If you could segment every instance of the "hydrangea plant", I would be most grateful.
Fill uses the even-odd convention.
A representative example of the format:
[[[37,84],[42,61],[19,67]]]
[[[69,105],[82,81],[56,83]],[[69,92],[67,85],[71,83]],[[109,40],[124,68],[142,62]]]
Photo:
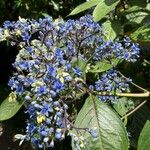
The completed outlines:
[[[79,110],[80,107],[74,105],[77,100],[87,105],[87,101],[92,97],[96,104],[106,103],[110,104],[117,103],[120,96],[125,96],[125,93],[131,97],[129,84],[133,82],[131,79],[124,76],[116,69],[116,65],[123,61],[134,63],[139,56],[140,52],[139,45],[131,41],[129,37],[125,37],[114,41],[107,39],[107,36],[100,25],[92,20],[94,19],[90,15],[86,15],[77,20],[70,20],[64,21],[61,19],[54,20],[51,18],[47,18],[39,19],[38,21],[34,20],[19,18],[19,21],[5,21],[2,28],[0,28],[0,41],[8,41],[12,46],[16,45],[18,49],[18,53],[15,62],[12,64],[15,69],[13,76],[10,78],[9,83],[13,94],[24,99],[24,103],[28,117],[26,125],[26,134],[15,136],[22,140],[32,141],[31,142],[34,148],[41,148],[45,149],[49,147],[54,147],[55,140],[63,140],[67,136],[71,136],[74,149],[88,149],[90,143],[89,138],[97,139],[99,137],[98,132],[98,128],[94,126],[81,127],[76,125],[79,120],[75,122],[76,116],[72,109]],[[82,109],[78,115],[82,115],[81,112],[85,112]],[[83,135],[88,134],[88,137]]]

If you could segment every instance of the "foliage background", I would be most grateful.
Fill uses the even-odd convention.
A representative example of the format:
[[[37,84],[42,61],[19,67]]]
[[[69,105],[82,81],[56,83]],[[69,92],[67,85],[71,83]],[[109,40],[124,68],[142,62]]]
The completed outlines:
[[[118,66],[121,71],[127,76],[131,77],[134,81],[136,83],[145,88],[149,90],[150,88],[150,36],[149,38],[150,32],[149,23],[150,17],[150,6],[149,1],[145,0],[128,0],[127,3],[124,0],[115,10],[117,18],[109,18],[105,17],[100,21],[102,24],[109,20],[113,31],[118,36],[126,35],[130,35],[132,39],[140,43],[141,47],[141,55],[140,60],[135,64],[131,64],[123,63]],[[37,19],[37,18],[49,15],[55,18],[61,17],[65,19],[72,18],[77,18],[88,12],[92,14],[94,8],[85,11],[73,16],[66,17],[74,8],[85,1],[83,0],[53,0],[10,0],[0,0],[0,22],[1,26],[5,20],[17,20],[19,16],[26,18],[32,18]],[[3,132],[2,136],[0,136],[0,149],[13,149],[17,150],[22,149],[31,149],[29,143],[25,143],[20,147],[18,147],[18,142],[13,142],[13,135],[18,132],[22,132],[25,128],[24,121],[26,117],[24,114],[24,108],[22,108],[15,117],[5,122],[1,123],[0,133]],[[0,44],[0,75],[0,102],[6,98],[9,92],[7,85],[8,80],[11,75],[13,70],[11,66],[12,62],[14,62],[17,51],[16,47],[10,48],[6,42]],[[150,102],[148,102],[132,115],[128,118],[127,127],[130,135],[131,145],[130,149],[137,149],[137,140],[145,122],[150,119]],[[56,145],[56,149],[64,150],[67,149],[71,149],[70,144],[69,146],[70,139],[66,139],[63,144],[59,143]],[[134,105],[140,104],[140,99],[136,98],[130,101],[132,106],[134,100]],[[147,29],[145,33],[144,32],[139,34],[138,30],[144,31],[145,27]],[[110,25],[106,23],[106,30],[110,29]]]

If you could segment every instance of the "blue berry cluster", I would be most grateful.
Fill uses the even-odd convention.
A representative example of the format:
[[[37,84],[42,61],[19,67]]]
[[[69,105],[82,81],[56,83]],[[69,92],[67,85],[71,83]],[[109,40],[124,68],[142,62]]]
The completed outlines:
[[[78,20],[72,20],[64,21],[60,19],[53,21],[51,17],[37,20],[39,21],[19,18],[19,21],[6,21],[0,29],[0,41],[8,40],[13,45],[17,45],[19,49],[19,52],[13,65],[16,70],[13,76],[9,81],[9,85],[14,92],[25,98],[26,112],[29,116],[27,123],[25,139],[31,142],[34,147],[45,148],[54,146],[54,141],[64,139],[67,133],[73,138],[78,150],[82,149],[84,146],[84,138],[72,132],[74,127],[70,120],[70,116],[68,113],[68,101],[73,101],[77,98],[76,95],[88,87],[85,78],[83,78],[83,73],[81,67],[78,62],[80,58],[88,64],[85,67],[103,59],[108,59],[110,60],[115,57],[125,60],[129,62],[134,62],[139,56],[139,48],[137,44],[133,44],[127,36],[122,42],[105,41],[103,38],[103,32],[99,24],[94,22],[91,16],[87,15],[82,17]],[[117,72],[115,70],[111,70],[101,76],[101,77],[92,88],[98,92],[102,91],[107,92],[122,92],[128,90],[128,81],[118,76]],[[109,100],[115,101],[116,96],[99,96],[100,99],[104,101]],[[96,137],[96,133],[89,129],[84,129],[94,137]],[[75,65],[73,62],[74,59],[78,61]]]

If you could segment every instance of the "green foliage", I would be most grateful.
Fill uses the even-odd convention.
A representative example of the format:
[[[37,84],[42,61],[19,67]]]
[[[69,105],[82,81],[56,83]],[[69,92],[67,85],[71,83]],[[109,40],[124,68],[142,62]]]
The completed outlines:
[[[121,0],[109,0],[111,1],[105,0],[92,0],[87,2],[86,2],[76,7],[69,15],[74,15],[86,10],[96,5],[95,10],[94,8],[93,15],[94,21],[98,21],[100,20],[104,17],[111,11],[115,8],[120,1]]]
[[[53,16],[53,18],[57,18],[61,16],[61,17],[65,18],[74,7],[85,1],[83,0],[71,0],[67,1],[53,0],[10,0],[4,0],[6,1],[0,0],[0,23],[4,22],[6,20],[17,20],[19,16],[26,18],[30,18],[37,19],[40,17],[42,17],[46,14],[50,16]]]
[[[130,144],[132,148],[137,149],[137,142],[141,131],[143,127],[147,120],[150,120],[150,113],[149,104],[146,104],[143,106],[130,116],[128,120],[127,128],[130,134],[134,136],[131,136],[130,139]],[[137,105],[139,102],[137,103],[136,101]]]
[[[126,113],[132,109],[134,109],[134,102],[131,100],[125,97],[121,97],[123,98],[120,98],[118,102],[113,105],[114,109],[117,111],[120,116],[124,116]]]
[[[76,7],[69,15],[74,15],[79,13],[92,7],[98,4],[100,0],[91,0],[89,1],[84,3]]]
[[[141,43],[146,42],[150,42],[150,29],[149,25],[145,26],[147,25],[143,26],[139,28],[134,32],[131,34],[131,38],[136,41],[143,42]]]
[[[147,18],[145,17],[148,17],[149,13],[148,14],[147,10],[137,6],[134,6],[128,9],[124,12],[124,15],[126,15],[126,17],[130,24],[131,21],[131,23],[135,23],[139,24],[145,21],[143,20]]]
[[[140,1],[142,0],[137,0],[119,1],[115,0],[111,1],[103,0],[99,0],[98,4],[96,3],[92,5],[92,2],[88,2],[89,6],[85,7],[81,4],[84,8],[79,10],[74,14],[76,14],[92,7],[95,6],[93,13],[92,13],[95,21],[101,20],[102,25],[106,32],[105,36],[106,40],[113,40],[123,35],[128,35],[135,41],[144,44],[146,44],[143,50],[145,52],[145,47],[149,46],[150,40],[150,30],[149,26],[150,14],[150,3],[146,0]],[[145,105],[132,115],[132,117],[129,117],[127,124],[129,132],[131,133],[130,144],[131,142],[131,149],[137,149],[137,141],[141,130],[146,120],[149,119],[150,111],[147,103],[148,106]],[[142,66],[138,62],[137,66],[133,64],[131,70],[128,69],[129,66],[126,63],[122,68],[123,72],[133,77],[133,79],[140,83],[140,80],[142,85],[147,87],[149,82],[148,77],[149,79],[149,74],[147,70],[143,70]],[[133,101],[128,98],[123,97],[119,99],[118,103],[114,104],[113,107],[117,112],[120,116],[124,116],[128,112],[135,108],[133,107],[138,104],[138,100]],[[87,120],[90,120],[90,119],[89,115],[83,115],[93,106],[89,106],[87,100],[81,111],[78,115],[77,120],[80,119],[78,124],[76,120],[76,125],[81,127],[85,127],[88,122],[84,121],[86,117],[89,117]],[[114,66],[108,62],[99,62],[93,66],[87,71],[93,73],[100,73],[104,71],[108,70]],[[92,143],[91,149],[95,148],[96,144],[90,140],[92,140],[90,135],[86,134],[87,139]],[[148,142],[148,126],[147,129],[147,135],[143,135],[142,140]],[[148,150],[149,147],[144,148],[143,144],[139,149],[139,142],[138,144],[138,150]],[[135,69],[138,68],[137,74],[135,77]],[[147,59],[144,63],[148,67]],[[118,63],[116,60],[114,64],[115,67]],[[149,54],[146,53],[146,60]],[[83,119],[84,124],[80,120]],[[110,12],[114,9],[113,13]],[[83,3],[87,5],[87,2]],[[95,124],[91,120],[92,124]],[[74,9],[79,8],[78,6]],[[142,75],[146,74],[145,77]],[[141,72],[145,72],[144,74]],[[144,143],[145,145],[148,143]],[[89,125],[90,127],[90,122]],[[140,138],[141,140],[141,135]],[[81,126],[80,123],[81,122]]]
[[[119,64],[119,59],[112,59],[110,64],[110,62],[105,60],[97,62],[95,65],[91,66],[91,68],[87,71],[89,72],[96,73],[100,73],[108,70],[116,66],[117,66],[118,62]]]
[[[1,103],[0,108],[0,121],[3,121],[9,119],[15,115],[19,110],[22,106],[24,102],[23,100],[17,98],[15,94],[16,93],[11,92],[13,93],[10,93],[8,97]]]
[[[120,1],[121,0],[101,0],[97,6],[95,8],[93,12],[94,21],[99,21],[100,20],[107,15],[110,11],[114,10],[114,9]]]
[[[90,96],[86,99],[85,103],[79,113],[77,117],[75,122],[75,126],[79,128],[90,128],[94,129],[95,127],[97,134],[97,138],[94,139],[89,133],[85,132],[86,131],[81,132],[82,136],[86,139],[89,144],[88,150],[103,150],[107,149],[112,150],[116,149],[119,150],[127,150],[129,145],[128,140],[127,133],[123,124],[121,120],[117,114],[106,104],[102,102],[97,98],[94,96]],[[73,144],[73,148],[74,150],[74,146]]]
[[[123,30],[122,32],[122,27],[120,22],[118,20],[114,20],[110,21],[111,20],[108,20],[101,25],[103,26],[105,31],[106,31],[106,36],[107,40],[114,40],[118,35],[122,34]]]
[[[150,147],[150,121],[147,121],[144,126],[141,133],[140,134],[140,135],[138,143],[138,148],[136,149],[141,150],[148,150]]]
[[[16,20],[20,16],[30,18],[39,18],[39,16],[53,16],[53,18],[57,18],[60,16],[64,18],[68,15],[71,16],[78,14],[88,9],[93,15],[95,21],[101,21],[101,24],[106,32],[105,36],[106,40],[112,40],[116,39],[125,35],[129,35],[134,41],[144,44],[150,45],[150,29],[149,25],[150,15],[150,4],[148,0],[127,0],[129,1],[121,0],[92,0],[88,1],[82,0],[72,0],[68,1],[50,0],[52,1],[44,0],[39,1],[33,0],[14,0],[10,1],[6,0],[7,1],[0,1],[0,21],[2,22],[5,20]],[[129,145],[126,128],[124,126],[118,114],[122,117],[128,112],[133,109],[136,104],[138,100],[133,101],[129,98],[125,97],[119,99],[117,103],[113,104],[112,108],[108,105],[99,101],[95,96],[89,96],[86,100],[75,121],[75,126],[79,128],[96,128],[98,135],[95,139],[87,132],[83,131],[80,131],[84,138],[88,141],[89,145],[89,150],[103,150],[107,149],[112,150],[125,150],[129,149]],[[131,149],[148,150],[150,146],[150,122],[145,120],[150,119],[150,115],[149,102],[133,114],[128,119],[127,128],[131,136],[130,141],[130,145]],[[79,58],[77,61],[76,57],[71,63],[75,66],[79,65],[83,74],[83,79],[85,80],[87,71],[91,76],[87,78],[92,78],[92,74],[93,75],[99,76],[99,74],[117,66],[120,62],[116,59],[112,60],[111,63],[108,61],[101,61],[94,64],[93,63],[90,69],[87,63],[83,60]],[[129,67],[127,63],[124,63],[121,69],[130,77],[134,77],[133,80],[139,82],[143,86],[148,88],[150,75],[149,68],[149,60],[145,60],[142,66],[146,65],[146,69],[139,64],[133,65],[133,68],[129,70]],[[0,108],[0,121],[6,120],[14,116],[20,109],[23,105],[24,101],[15,97],[15,96],[12,92],[8,97],[4,96],[6,99],[1,103]],[[77,97],[81,100],[85,93],[79,92]],[[2,97],[5,92],[0,91]],[[146,53],[146,57],[149,58],[149,51],[148,54]],[[138,92],[133,87],[132,91]],[[139,138],[139,134],[142,128],[143,129]],[[144,47],[142,53],[146,51]],[[69,15],[69,13],[73,8],[73,10]],[[138,66],[138,71],[135,71]],[[76,148],[72,145],[74,150]],[[145,59],[143,55],[142,59]],[[146,121],[144,128],[143,126]],[[63,149],[62,147],[59,149]]]

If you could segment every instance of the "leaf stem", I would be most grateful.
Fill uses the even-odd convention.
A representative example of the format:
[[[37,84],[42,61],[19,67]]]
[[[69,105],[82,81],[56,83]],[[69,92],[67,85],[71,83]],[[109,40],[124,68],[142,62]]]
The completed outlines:
[[[143,91],[146,92],[150,93],[150,92],[136,84],[132,82],[130,82],[131,84]],[[128,79],[128,78],[123,75],[119,70],[118,72],[123,78]]]
[[[144,101],[137,106],[131,111],[122,117],[121,119],[123,119],[130,116],[132,114],[144,105],[147,101],[146,99],[145,101]]]
[[[119,93],[105,92],[101,92],[93,91],[94,94],[102,96],[113,96],[126,97],[149,97],[150,96],[150,92],[149,91],[142,93]]]

